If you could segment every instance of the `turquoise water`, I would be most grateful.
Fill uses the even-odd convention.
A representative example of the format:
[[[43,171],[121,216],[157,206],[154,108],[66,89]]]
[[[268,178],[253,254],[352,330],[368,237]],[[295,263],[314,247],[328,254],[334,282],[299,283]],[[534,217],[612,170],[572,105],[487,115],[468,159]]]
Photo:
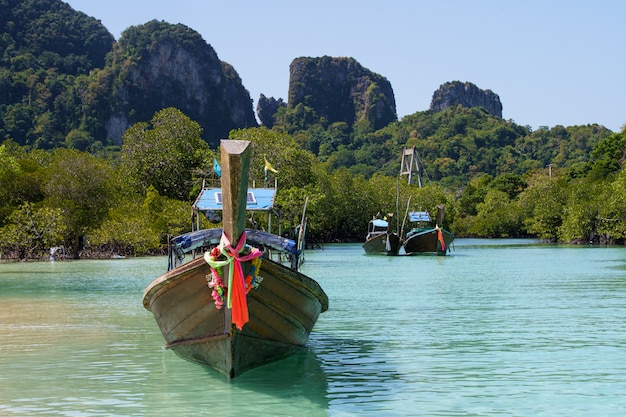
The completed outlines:
[[[144,287],[167,267],[165,258],[152,258],[44,263],[0,264],[0,416],[244,416],[625,416],[626,412],[626,248],[541,245],[522,240],[484,240],[458,239],[450,257],[385,257],[364,255],[360,245],[326,245],[323,250],[307,251],[303,272],[318,280],[329,296],[331,308],[321,315],[311,336],[308,350],[278,363],[256,369],[230,382],[213,371],[184,361],[162,348],[163,340],[151,314],[143,309],[141,298]]]

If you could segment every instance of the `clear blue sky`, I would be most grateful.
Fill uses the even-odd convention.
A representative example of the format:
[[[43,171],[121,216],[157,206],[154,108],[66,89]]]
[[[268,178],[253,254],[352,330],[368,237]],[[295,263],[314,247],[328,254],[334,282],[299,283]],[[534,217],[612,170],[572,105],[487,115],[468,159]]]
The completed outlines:
[[[71,7],[99,19],[117,40],[125,28],[155,19],[183,24],[199,32],[220,58],[234,67],[254,101],[254,110],[260,94],[287,100],[290,62],[297,57],[352,57],[366,68],[387,78],[393,87],[399,118],[429,108],[433,92],[443,83],[451,81],[472,82],[482,89],[489,89],[498,94],[503,105],[503,117],[536,129],[540,126],[601,124],[618,133],[626,123],[626,1],[618,0],[530,0],[518,1],[496,0],[321,0],[309,1],[287,0],[105,0],[68,0]]]

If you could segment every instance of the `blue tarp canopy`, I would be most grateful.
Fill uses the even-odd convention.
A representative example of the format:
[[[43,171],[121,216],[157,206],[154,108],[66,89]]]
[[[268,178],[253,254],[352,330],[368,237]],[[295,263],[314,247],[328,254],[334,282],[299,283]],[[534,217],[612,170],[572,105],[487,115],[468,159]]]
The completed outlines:
[[[430,222],[431,220],[429,213],[427,211],[423,211],[417,212],[418,211],[414,211],[409,213],[409,217],[411,222]]]
[[[268,211],[273,207],[275,197],[276,189],[272,188],[248,188],[246,210]],[[208,211],[220,211],[223,209],[222,204],[222,192],[221,188],[208,188],[203,190],[202,190],[194,204],[194,208],[201,212]]]

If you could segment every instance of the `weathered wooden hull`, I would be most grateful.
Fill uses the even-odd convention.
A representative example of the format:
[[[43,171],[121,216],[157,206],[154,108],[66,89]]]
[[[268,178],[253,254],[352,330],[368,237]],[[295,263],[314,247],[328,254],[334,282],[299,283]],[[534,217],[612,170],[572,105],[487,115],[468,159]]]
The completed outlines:
[[[439,231],[435,228],[425,228],[412,234],[408,237],[404,239],[403,244],[404,251],[408,255],[424,253],[430,253],[442,256],[447,254],[450,249],[450,245],[454,239],[454,235],[448,231],[441,229],[441,231],[445,245],[445,249],[443,249],[439,239]]]
[[[240,331],[232,324],[231,310],[227,308],[217,309],[208,286],[206,277],[211,274],[210,266],[200,257],[178,267],[153,281],[144,291],[143,304],[154,316],[166,341],[166,347],[173,350],[179,357],[189,361],[209,366],[232,378],[248,370],[289,356],[306,345],[310,333],[320,314],[328,308],[328,298],[316,281],[296,271],[267,259],[263,259],[259,275],[263,278],[259,287],[250,291],[247,296],[249,320]],[[245,272],[249,265],[243,264]]]
[[[382,233],[367,239],[363,246],[365,253],[369,255],[377,254],[397,256],[398,255],[401,244],[400,238],[394,233]]]

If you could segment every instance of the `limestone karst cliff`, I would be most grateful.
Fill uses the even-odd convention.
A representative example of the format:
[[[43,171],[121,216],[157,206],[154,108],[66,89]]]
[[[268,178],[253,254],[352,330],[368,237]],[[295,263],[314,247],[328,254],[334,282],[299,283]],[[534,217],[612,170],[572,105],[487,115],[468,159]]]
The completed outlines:
[[[431,101],[430,110],[436,112],[444,110],[457,105],[461,105],[465,107],[484,107],[491,115],[502,118],[502,106],[499,96],[490,90],[482,90],[472,83],[468,82],[453,81],[442,84],[434,93]]]
[[[261,94],[257,104],[257,115],[262,125],[266,127],[271,129],[275,122],[274,116],[280,108],[286,108],[287,104],[283,100],[282,98],[276,99],[273,97],[267,97],[263,94]]]
[[[344,122],[351,126],[358,122],[365,121],[374,129],[379,129],[392,122],[397,120],[395,98],[391,84],[386,78],[365,68],[352,58],[323,56],[318,58],[300,57],[293,60],[290,66],[290,75],[287,107],[292,109],[301,104],[314,110],[318,117],[330,124],[337,122]]]
[[[131,27],[124,32],[118,43],[114,59],[119,63],[115,67],[119,72],[118,79],[122,81],[113,86],[114,112],[106,122],[107,136],[115,142],[121,143],[121,135],[126,128],[136,122],[150,120],[153,114],[165,107],[176,107],[203,127],[203,137],[212,146],[218,146],[220,138],[226,137],[231,129],[257,126],[251,99],[235,69],[227,63],[220,61],[215,51],[197,32],[181,24],[175,25],[154,20],[143,25]]]

